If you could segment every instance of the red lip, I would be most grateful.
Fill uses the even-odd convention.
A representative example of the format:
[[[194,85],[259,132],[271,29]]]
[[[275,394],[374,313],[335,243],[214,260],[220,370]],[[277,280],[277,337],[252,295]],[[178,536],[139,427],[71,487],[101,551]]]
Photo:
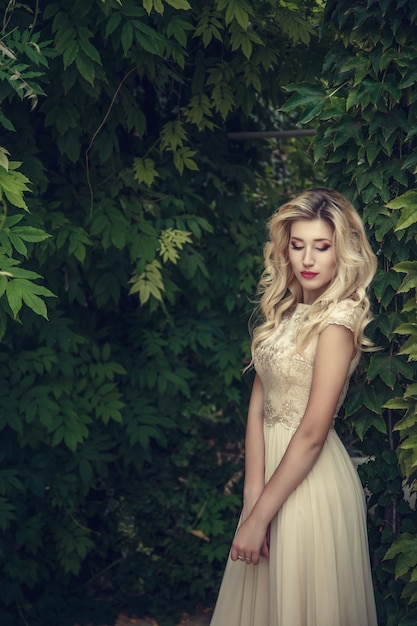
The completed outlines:
[[[309,279],[313,278],[319,274],[317,273],[312,272],[304,271],[300,273],[304,278]]]

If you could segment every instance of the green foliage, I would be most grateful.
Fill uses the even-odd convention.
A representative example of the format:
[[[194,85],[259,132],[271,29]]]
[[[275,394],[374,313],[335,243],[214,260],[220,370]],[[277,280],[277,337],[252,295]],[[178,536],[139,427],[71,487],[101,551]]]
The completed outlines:
[[[49,236],[44,230],[33,226],[16,226],[24,217],[18,214],[8,216],[10,207],[29,211],[24,194],[30,191],[30,179],[19,170],[22,163],[9,160],[10,150],[0,146],[0,201],[1,207],[0,230],[0,340],[5,334],[8,316],[16,319],[24,304],[37,314],[47,318],[45,301],[38,296],[53,296],[51,291],[35,282],[41,276],[35,272],[21,268],[21,257],[29,258],[30,254],[27,244],[46,240]],[[9,23],[13,9],[10,3],[4,16],[2,34],[0,41],[0,92],[3,103],[11,100],[13,96],[30,101],[32,110],[37,104],[39,96],[44,94],[40,81],[48,67],[49,48],[47,42],[40,42],[40,34],[27,30],[9,29]],[[9,117],[0,109],[0,123],[5,131],[15,131],[15,126]]]
[[[187,2],[183,0],[65,0],[45,3],[1,2],[3,20],[0,41],[0,123],[4,129],[0,159],[2,225],[0,232],[0,369],[3,383],[0,393],[0,515],[2,568],[0,623],[49,626],[107,622],[120,608],[138,614],[153,613],[167,624],[198,602],[209,604],[216,593],[240,504],[243,430],[250,380],[240,374],[248,353],[247,321],[260,269],[266,218],[288,192],[290,172],[296,173],[294,187],[303,186],[313,171],[302,142],[237,143],[227,140],[229,130],[281,127],[283,118],[275,112],[283,100],[281,85],[319,73],[324,43],[313,53],[303,46],[318,23],[320,3],[297,0]]]
[[[417,524],[415,510],[410,507],[403,490],[415,485],[417,461],[416,365],[417,317],[416,290],[417,285],[416,248],[417,235],[416,200],[416,146],[417,106],[415,91],[417,53],[413,42],[417,19],[417,8],[412,1],[381,2],[374,0],[359,2],[328,0],[321,31],[334,38],[334,44],[325,60],[323,81],[296,84],[289,88],[291,95],[283,107],[284,112],[300,111],[299,122],[317,124],[317,135],[313,147],[315,159],[325,163],[329,186],[338,188],[359,206],[379,261],[379,268],[373,284],[373,310],[376,316],[369,331],[380,351],[368,357],[352,388],[346,406],[351,439],[373,459],[361,467],[361,474],[372,495],[369,504],[373,511],[370,535],[378,597],[379,621],[380,625],[414,624],[416,619]]]

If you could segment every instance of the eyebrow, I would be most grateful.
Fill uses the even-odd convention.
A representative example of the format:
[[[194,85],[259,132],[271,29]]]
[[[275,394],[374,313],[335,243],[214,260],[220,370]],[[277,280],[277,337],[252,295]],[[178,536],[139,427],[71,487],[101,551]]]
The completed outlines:
[[[329,239],[325,238],[318,238],[313,240],[315,242],[327,242],[331,243],[333,242]],[[305,241],[301,238],[295,236],[291,236],[291,239],[294,239],[301,242],[303,242]]]

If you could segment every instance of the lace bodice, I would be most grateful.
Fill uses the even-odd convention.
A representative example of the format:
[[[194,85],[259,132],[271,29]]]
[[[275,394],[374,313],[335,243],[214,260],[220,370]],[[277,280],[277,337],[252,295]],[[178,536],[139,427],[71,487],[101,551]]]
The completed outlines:
[[[262,381],[264,390],[264,418],[266,425],[271,426],[278,422],[291,429],[296,430],[304,414],[308,401],[312,381],[313,369],[318,337],[312,339],[302,355],[296,351],[296,335],[308,310],[308,305],[299,303],[293,313],[284,315],[276,331],[269,339],[258,346],[254,355],[254,362],[255,368]],[[357,313],[351,301],[343,301],[338,304],[328,320],[328,324],[334,324],[343,325],[353,330]],[[339,399],[335,413],[335,418],[345,397],[347,391],[349,380],[359,361],[359,353],[352,360],[347,379]]]

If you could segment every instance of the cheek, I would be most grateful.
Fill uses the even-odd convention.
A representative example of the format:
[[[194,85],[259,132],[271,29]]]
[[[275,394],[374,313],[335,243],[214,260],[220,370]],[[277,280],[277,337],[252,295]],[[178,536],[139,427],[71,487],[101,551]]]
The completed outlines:
[[[328,269],[329,267],[329,273],[334,274],[335,274],[337,267],[336,259],[333,256],[333,258],[329,260]]]
[[[295,259],[294,255],[292,251],[289,251],[288,256],[289,263],[292,269],[294,269],[295,263]]]

